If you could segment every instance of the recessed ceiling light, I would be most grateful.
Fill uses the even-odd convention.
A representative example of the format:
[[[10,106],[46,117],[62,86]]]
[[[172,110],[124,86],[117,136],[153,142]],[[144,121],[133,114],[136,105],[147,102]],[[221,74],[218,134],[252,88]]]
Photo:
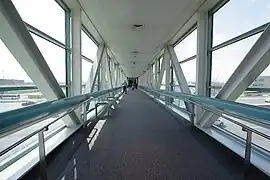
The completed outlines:
[[[143,24],[133,24],[133,26],[131,27],[138,29],[143,27]]]

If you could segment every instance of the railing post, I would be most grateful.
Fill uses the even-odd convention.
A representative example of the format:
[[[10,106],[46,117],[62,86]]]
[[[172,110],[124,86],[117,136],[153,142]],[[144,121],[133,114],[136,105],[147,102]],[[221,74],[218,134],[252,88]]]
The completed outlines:
[[[87,106],[88,108],[87,104],[89,103],[85,103],[83,107],[83,123],[82,121],[83,125],[87,120]]]
[[[247,133],[245,148],[245,160],[248,166],[250,164],[251,152],[252,136],[252,131],[248,130],[247,131],[244,127],[243,130],[244,131],[248,132]]]
[[[95,106],[95,114],[97,120],[98,118],[98,110],[97,112],[98,103],[96,103]]]
[[[39,161],[40,171],[40,175],[42,180],[46,180],[48,179],[47,176],[47,170],[46,172],[47,166],[46,161],[45,150],[44,135],[44,131],[47,129],[44,129],[38,133],[39,145]]]
[[[194,103],[190,103],[191,109],[191,110],[190,114],[191,112],[190,117],[190,121],[192,126],[196,125],[195,124],[195,107]]]

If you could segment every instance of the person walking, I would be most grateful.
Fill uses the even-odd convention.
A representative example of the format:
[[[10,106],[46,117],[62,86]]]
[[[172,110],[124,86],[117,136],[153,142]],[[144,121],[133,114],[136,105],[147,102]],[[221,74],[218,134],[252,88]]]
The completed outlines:
[[[134,81],[132,85],[132,92],[136,87],[136,82]]]
[[[123,87],[123,91],[126,95],[127,93],[127,82],[125,80],[122,85]]]

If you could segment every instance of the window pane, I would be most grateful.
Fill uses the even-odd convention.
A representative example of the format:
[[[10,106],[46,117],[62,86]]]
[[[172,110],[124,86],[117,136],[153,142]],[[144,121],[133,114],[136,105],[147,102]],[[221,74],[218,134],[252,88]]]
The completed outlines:
[[[176,46],[175,45],[174,49],[178,58],[179,62],[188,58],[192,56],[196,55],[197,51],[197,29],[196,29]]]
[[[84,85],[87,81],[89,77],[92,66],[92,63],[91,63],[87,61],[82,59],[82,82]]]
[[[160,68],[158,69],[161,69],[163,60],[163,57],[160,58],[160,63],[159,64]]]
[[[193,85],[197,84],[196,83],[196,59],[183,63],[180,64],[183,71],[185,77],[188,83],[188,84]]]
[[[253,45],[256,41],[259,38],[260,34],[258,34],[251,37],[241,41],[217,50],[213,52],[212,58],[212,72],[211,85],[214,86],[218,85],[219,86],[223,86],[232,74],[243,59]]]
[[[270,21],[269,16],[270,18],[270,0],[230,0],[228,3],[214,14],[213,29],[213,46],[217,45],[223,42],[257,27],[266,23]]]
[[[166,88],[165,84],[166,82],[166,71],[165,69],[164,74],[162,78],[162,81],[160,89],[161,89],[165,90]]]
[[[59,84],[64,85],[66,84],[66,77],[65,58],[65,50],[37,36],[31,33],[31,34],[47,63],[52,72]]]
[[[265,107],[270,108],[270,85],[270,66],[268,66],[256,79],[249,87],[250,88],[257,88],[254,90],[248,90],[244,92],[243,93],[236,101],[242,103],[249,104],[257,106]]]
[[[32,82],[32,81],[18,62],[9,50],[2,41],[1,39],[0,41],[0,79],[10,79],[10,81],[3,81],[0,85],[21,85],[28,82]]]
[[[63,44],[65,41],[65,11],[54,1],[56,0],[42,0],[44,1],[38,0],[12,0],[17,10],[24,21],[40,30],[45,33],[62,42]]]
[[[31,86],[35,86],[35,85],[15,58],[9,50],[2,41],[1,39],[0,41],[0,95],[0,113],[3,112],[20,108],[28,105],[32,105],[38,102],[41,102],[46,100],[44,96],[42,95],[38,89],[24,90],[18,90],[14,91],[6,90],[5,91],[1,89],[1,87],[10,87]]]
[[[82,29],[81,31],[82,39],[82,47],[81,45],[82,51],[82,55],[83,55],[94,61],[95,61],[97,54],[98,47],[96,45],[85,33]]]

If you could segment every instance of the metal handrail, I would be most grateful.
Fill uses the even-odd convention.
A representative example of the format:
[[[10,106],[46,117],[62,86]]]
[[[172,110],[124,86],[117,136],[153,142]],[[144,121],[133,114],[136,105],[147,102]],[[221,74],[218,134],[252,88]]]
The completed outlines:
[[[156,90],[150,89],[146,87],[141,86],[141,88],[151,93],[157,93],[161,95],[180,99],[191,104],[192,106],[191,124],[194,125],[194,111],[194,105],[198,106],[203,109],[223,118],[241,127],[243,131],[247,132],[246,142],[245,155],[245,160],[250,164],[251,151],[251,147],[252,141],[251,143],[252,132],[266,139],[270,140],[270,136],[235,120],[223,115],[223,114],[244,120],[248,119],[255,123],[263,125],[269,125],[270,115],[270,110],[266,108],[245,104],[235,102],[212,98],[192,95],[179,92],[174,92],[162,90]],[[255,112],[255,119],[253,115],[250,115]],[[266,120],[261,118],[266,116]],[[252,118],[248,116],[252,116]]]
[[[113,88],[113,89],[96,92],[77,96],[69,98],[64,98],[64,103],[60,103],[58,102],[63,101],[63,99],[51,101],[49,102],[41,103],[43,106],[48,104],[53,107],[56,108],[56,106],[52,106],[56,104],[58,108],[59,105],[64,106],[62,110],[56,109],[50,109],[50,113],[53,114],[61,113],[62,111],[67,109],[67,111],[59,117],[51,122],[31,133],[26,136],[8,147],[0,152],[0,157],[8,152],[35,135],[38,134],[39,149],[39,153],[40,165],[41,169],[40,173],[43,177],[43,179],[47,179],[46,176],[47,176],[46,171],[45,147],[45,143],[44,132],[47,131],[49,126],[58,121],[62,118],[75,110],[81,106],[87,107],[86,106],[86,104],[93,100],[95,98],[99,98],[111,92],[114,92],[122,88],[120,87],[117,88]],[[26,113],[24,114],[31,114],[28,111],[34,110],[40,107],[40,105],[33,105],[31,109],[31,107],[22,108],[25,110],[21,111]],[[84,108],[83,111],[84,111],[82,119],[86,120],[83,122],[81,122],[80,126],[84,125],[89,122],[86,119],[87,113],[89,112],[88,109]],[[6,114],[12,114],[11,112],[15,113],[18,112],[22,112],[17,110],[13,110],[13,111],[2,113],[1,112],[0,117],[5,115]],[[47,112],[47,109],[43,109],[40,113],[41,116],[43,112]],[[6,167],[6,164],[10,164],[7,162],[1,166]],[[81,102],[81,98],[86,98],[85,100]],[[74,105],[72,104],[76,102],[80,102],[78,104]],[[46,119],[50,117],[52,115],[48,115],[47,114]],[[66,107],[67,105],[69,108],[68,110]],[[43,116],[39,118],[44,118]],[[118,96],[115,98],[118,99]]]
[[[8,132],[12,129],[13,130],[17,128],[23,128],[24,125],[27,126],[27,124],[34,122],[34,123],[39,121],[38,120],[46,119],[54,115],[67,110],[71,108],[76,106],[81,103],[92,97],[93,98],[121,89],[121,87],[117,87],[117,88],[110,89],[92,93],[85,94],[72,97],[64,98],[56,100],[48,101],[38,104],[18,109],[0,113],[0,135],[6,132]]]
[[[38,87],[34,85],[22,85],[16,86],[12,85],[10,86],[0,86],[0,92],[13,91],[21,91],[34,90],[38,90]],[[69,87],[67,85],[60,85],[61,88]]]
[[[232,101],[230,101],[219,99],[215,99],[213,98],[200,96],[176,92],[161,90],[156,90],[157,92],[161,92],[165,94],[173,95],[173,96],[183,100],[186,101],[201,103],[205,105],[210,106],[228,111],[237,113],[239,115],[243,116],[243,118],[249,118],[250,120],[250,117],[256,118],[255,120],[259,119],[268,122],[270,121],[270,110],[266,108],[262,107],[255,106]]]

